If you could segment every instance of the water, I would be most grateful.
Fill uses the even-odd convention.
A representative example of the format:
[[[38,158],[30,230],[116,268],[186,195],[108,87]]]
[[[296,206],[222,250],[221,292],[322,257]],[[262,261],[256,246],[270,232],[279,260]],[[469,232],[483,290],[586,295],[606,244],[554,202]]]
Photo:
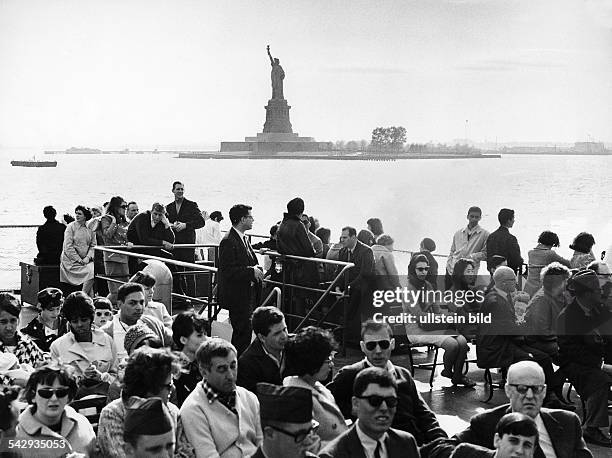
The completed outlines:
[[[154,201],[172,202],[171,183],[177,179],[185,183],[187,198],[197,201],[201,209],[222,211],[225,218],[221,227],[229,228],[228,210],[235,202],[253,205],[254,233],[267,234],[270,226],[281,219],[287,201],[296,196],[304,197],[307,214],[317,216],[322,226],[332,229],[332,240],[336,241],[343,226],[348,225],[361,229],[369,217],[380,217],[386,232],[396,240],[396,248],[416,250],[422,238],[429,237],[436,241],[438,253],[448,253],[453,232],[467,223],[465,217],[468,207],[478,204],[483,210],[482,226],[491,231],[498,227],[497,213],[502,206],[516,209],[516,222],[512,231],[518,238],[524,256],[534,246],[541,231],[548,229],[557,233],[561,240],[560,255],[572,256],[568,246],[579,231],[593,232],[597,243],[593,251],[597,254],[612,243],[612,223],[608,211],[612,203],[612,156],[505,156],[500,159],[409,160],[392,162],[293,160],[221,160],[179,159],[169,155],[64,155],[44,156],[39,149],[38,158],[52,158],[58,161],[57,168],[31,168],[11,167],[10,162],[18,156],[6,150],[0,152],[0,180],[5,184],[0,214],[0,224],[42,224],[42,207],[53,204],[59,213],[73,212],[76,204],[100,205],[114,195],[138,202],[141,210],[149,208]],[[0,229],[0,289],[19,285],[19,260],[31,260],[36,254],[35,229]],[[402,258],[398,268],[405,273],[405,262]]]

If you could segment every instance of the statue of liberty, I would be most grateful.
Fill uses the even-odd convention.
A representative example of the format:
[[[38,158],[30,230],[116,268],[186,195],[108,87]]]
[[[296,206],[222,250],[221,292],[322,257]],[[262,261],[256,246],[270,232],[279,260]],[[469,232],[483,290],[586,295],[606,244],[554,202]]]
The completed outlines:
[[[284,99],[283,90],[283,81],[285,76],[285,72],[281,66],[278,58],[273,58],[270,52],[270,47],[271,46],[267,45],[267,51],[272,67],[271,71],[272,91],[272,99]]]

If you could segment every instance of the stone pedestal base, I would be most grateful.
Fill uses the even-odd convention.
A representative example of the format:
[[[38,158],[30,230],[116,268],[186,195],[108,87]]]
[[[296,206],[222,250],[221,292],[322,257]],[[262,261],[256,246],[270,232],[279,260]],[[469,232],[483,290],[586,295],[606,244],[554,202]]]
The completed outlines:
[[[247,141],[243,142],[221,142],[220,152],[248,152],[254,155],[274,155],[278,153],[303,152],[327,152],[331,150],[333,146],[331,142],[301,141]]]
[[[290,121],[289,112],[290,107],[285,99],[270,99],[267,106],[265,106],[266,112],[266,119],[263,130],[263,133],[293,133]]]

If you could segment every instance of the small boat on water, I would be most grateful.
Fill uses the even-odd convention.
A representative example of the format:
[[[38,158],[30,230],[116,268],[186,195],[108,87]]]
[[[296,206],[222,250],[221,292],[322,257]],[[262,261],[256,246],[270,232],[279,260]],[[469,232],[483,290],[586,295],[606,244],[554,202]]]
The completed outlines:
[[[38,160],[35,158],[28,160],[15,160],[11,161],[11,166],[30,167],[57,167],[57,161]]]

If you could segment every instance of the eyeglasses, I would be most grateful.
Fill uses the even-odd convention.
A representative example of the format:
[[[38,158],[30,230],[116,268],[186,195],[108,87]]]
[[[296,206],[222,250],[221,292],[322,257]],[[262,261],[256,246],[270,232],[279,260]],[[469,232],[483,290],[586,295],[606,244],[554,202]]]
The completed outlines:
[[[421,272],[426,272],[430,269],[427,267],[420,267],[422,268],[417,268],[414,270]]]
[[[62,398],[67,396],[69,392],[69,388],[65,387],[59,388],[41,388],[37,390],[39,396],[45,399],[49,399],[55,394],[58,399]]]
[[[95,314],[98,317],[106,316],[108,317],[112,316],[112,312],[110,311],[100,312],[102,311],[96,311]]]
[[[515,388],[518,393],[522,394],[526,394],[530,388],[532,390],[533,394],[541,394],[546,387],[545,383],[544,385],[533,385],[513,384],[509,384],[509,386],[511,386]]]
[[[394,396],[389,396],[385,397],[378,395],[372,395],[370,396],[357,396],[357,398],[362,399],[366,399],[370,405],[375,408],[379,408],[384,401],[388,408],[395,408],[398,403],[398,398]]]
[[[315,421],[313,425],[309,429],[305,431],[299,431],[294,433],[275,426],[269,425],[269,427],[273,429],[289,436],[293,438],[295,443],[300,443],[304,441],[311,433],[316,432],[319,426],[319,423]]]
[[[365,342],[365,346],[368,351],[373,351],[375,350],[377,345],[382,349],[380,350],[387,350],[390,346],[390,341],[388,340],[382,340],[378,341],[373,341]]]

